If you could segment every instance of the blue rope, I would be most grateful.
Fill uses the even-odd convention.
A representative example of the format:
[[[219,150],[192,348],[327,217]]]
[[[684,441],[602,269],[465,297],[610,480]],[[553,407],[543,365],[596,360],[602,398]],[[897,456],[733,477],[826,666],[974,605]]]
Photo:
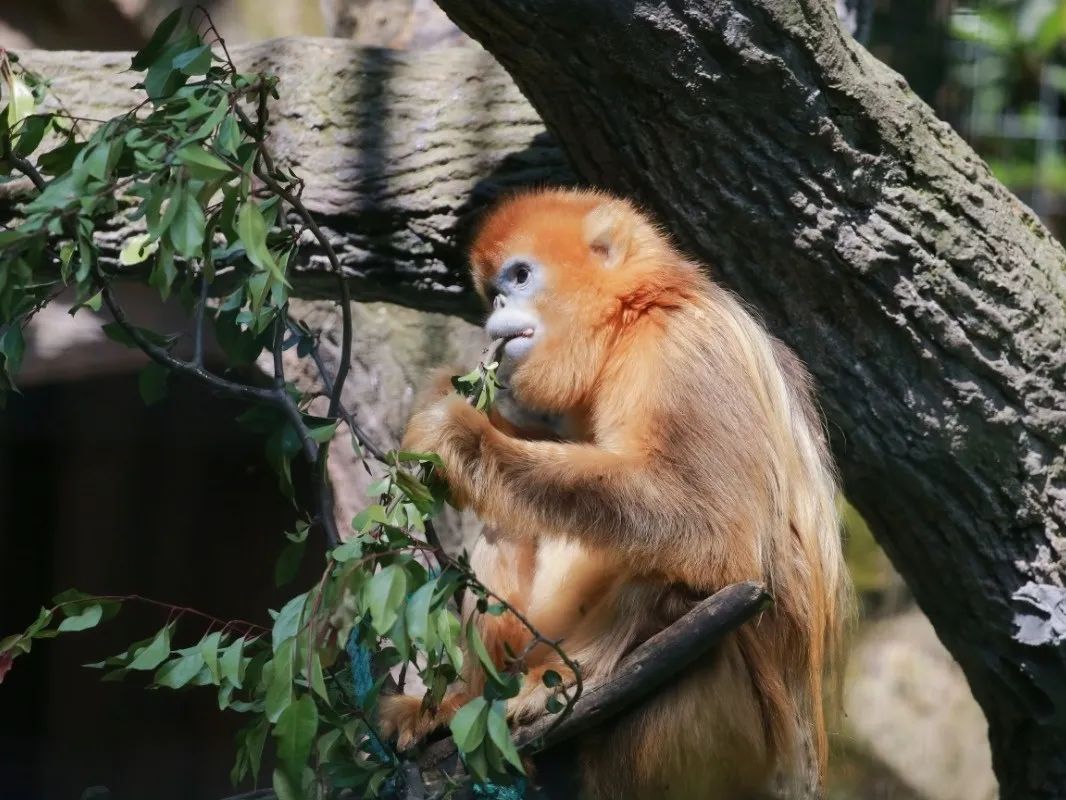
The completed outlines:
[[[524,779],[518,778],[513,785],[505,786],[492,783],[480,784],[473,784],[472,789],[473,797],[485,800],[524,800],[526,792],[526,784]]]
[[[358,627],[353,627],[346,645],[346,651],[349,657],[355,697],[360,707],[365,708],[367,700],[373,688],[372,660],[370,650],[359,642]],[[394,763],[395,759],[393,754],[380,740],[374,728],[369,728],[368,744],[371,754],[385,763]]]

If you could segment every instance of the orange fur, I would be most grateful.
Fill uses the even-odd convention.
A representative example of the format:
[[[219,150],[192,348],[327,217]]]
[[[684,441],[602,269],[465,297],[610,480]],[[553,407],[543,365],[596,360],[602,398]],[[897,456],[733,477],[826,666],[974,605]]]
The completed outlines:
[[[475,569],[485,584],[504,594],[579,661],[586,684],[607,679],[626,652],[685,612],[698,598],[739,580],[764,580],[774,593],[775,605],[653,699],[625,715],[584,744],[584,783],[588,797],[741,798],[765,792],[775,778],[798,783],[812,752],[817,776],[824,777],[827,750],[822,694],[849,601],[834,502],[836,485],[806,373],[795,357],[765,331],[738,300],[674,250],[664,235],[628,203],[596,192],[551,190],[518,195],[499,206],[486,220],[470,252],[474,279],[482,295],[505,259],[519,254],[544,267],[547,282],[534,301],[543,334],[510,376],[510,388],[524,408],[579,420],[587,435],[575,442],[534,439],[475,410],[457,395],[437,393],[410,421],[404,447],[440,453],[449,483],[492,530],[475,552]],[[524,628],[485,622],[485,634],[500,657],[504,641],[517,653],[529,642]],[[544,690],[531,680],[509,710],[522,718],[542,713]],[[532,670],[562,669],[549,648],[530,655]],[[480,691],[475,675],[463,691]]]

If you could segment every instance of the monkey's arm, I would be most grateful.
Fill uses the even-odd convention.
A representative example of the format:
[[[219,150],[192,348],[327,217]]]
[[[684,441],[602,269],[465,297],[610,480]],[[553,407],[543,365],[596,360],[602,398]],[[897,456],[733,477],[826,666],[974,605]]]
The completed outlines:
[[[517,439],[495,428],[485,415],[472,408],[457,396],[446,397],[413,417],[405,437],[405,447],[439,453],[445,465],[446,477],[455,494],[509,535],[535,535],[546,533],[576,536],[591,546],[632,549],[661,560],[665,537],[676,537],[684,525],[682,509],[687,488],[684,481],[638,454],[621,454],[591,444]]]

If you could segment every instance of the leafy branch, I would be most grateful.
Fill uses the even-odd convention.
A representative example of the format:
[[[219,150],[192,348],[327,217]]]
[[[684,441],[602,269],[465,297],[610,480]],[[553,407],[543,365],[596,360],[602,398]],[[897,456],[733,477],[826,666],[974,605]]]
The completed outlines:
[[[239,421],[263,437],[266,457],[278,475],[280,489],[302,509],[291,470],[297,456],[309,464],[313,511],[289,534],[274,572],[279,585],[295,576],[311,528],[320,528],[330,551],[320,581],[273,613],[272,627],[220,618],[138,596],[62,595],[23,632],[0,641],[0,679],[36,640],[95,627],[133,600],[166,609],[168,618],[154,635],[97,664],[111,681],[142,672],[161,688],[216,687],[220,709],[248,715],[249,723],[238,736],[233,781],[257,780],[266,743],[273,740],[279,766],[271,780],[277,797],[324,797],[346,789],[371,797],[386,795],[417,774],[415,756],[401,758],[374,730],[374,709],[379,694],[417,671],[431,709],[460,677],[464,658],[475,657],[486,675],[485,691],[457,715],[452,728],[468,772],[475,780],[513,783],[525,769],[507,730],[504,704],[519,691],[528,655],[539,645],[554,650],[576,678],[548,702],[562,720],[581,694],[580,667],[515,608],[479,582],[464,559],[444,552],[431,522],[447,499],[436,455],[385,451],[369,439],[343,401],[354,335],[348,285],[335,249],[301,200],[303,181],[277,159],[267,144],[270,100],[278,96],[276,78],[239,72],[207,11],[199,8],[192,17],[177,11],[166,18],[132,62],[146,97],[126,113],[107,121],[74,117],[56,103],[46,82],[21,66],[13,54],[0,53],[0,74],[7,102],[0,109],[0,176],[22,174],[33,187],[14,224],[0,232],[0,392],[13,392],[25,349],[24,329],[37,310],[73,288],[72,313],[106,310],[112,319],[103,328],[109,338],[143,352],[150,362],[140,376],[141,393],[148,403],[161,399],[173,374],[247,405]],[[331,376],[318,350],[316,334],[290,317],[288,266],[306,233],[318,244],[334,271],[342,326],[341,356]],[[330,444],[341,422],[381,476],[369,490],[374,500],[341,536],[327,467]],[[122,305],[120,285],[141,282],[183,305],[192,320],[192,338],[141,328]],[[529,630],[529,645],[500,667],[489,658],[474,619],[460,619],[455,598],[469,592],[477,614],[513,614]],[[312,396],[299,391],[287,377],[285,352],[313,360],[329,403],[325,418],[309,413]],[[115,262],[102,258],[95,234],[118,217],[140,225]],[[494,357],[456,384],[481,409],[491,405],[496,388]],[[195,617],[208,624],[197,640],[175,647],[181,620]],[[204,358],[209,335],[219,346],[222,368]],[[250,366],[269,362],[267,381],[249,375]]]

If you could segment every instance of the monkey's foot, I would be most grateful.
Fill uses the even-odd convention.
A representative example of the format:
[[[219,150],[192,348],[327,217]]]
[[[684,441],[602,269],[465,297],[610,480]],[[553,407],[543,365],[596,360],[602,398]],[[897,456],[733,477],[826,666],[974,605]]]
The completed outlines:
[[[377,711],[378,724],[382,735],[387,739],[396,739],[397,749],[404,751],[423,739],[436,729],[448,723],[456,711],[464,701],[461,697],[454,695],[446,696],[436,711],[424,709],[421,698],[405,695],[385,695],[380,698]]]
[[[532,669],[528,672],[518,695],[507,702],[507,716],[513,722],[525,724],[547,713],[547,702],[553,696],[561,696],[564,689],[569,689],[574,683],[573,677],[565,666],[558,664],[546,664]],[[549,687],[544,684],[543,675],[550,670],[558,673],[562,678],[562,684],[554,687]]]

